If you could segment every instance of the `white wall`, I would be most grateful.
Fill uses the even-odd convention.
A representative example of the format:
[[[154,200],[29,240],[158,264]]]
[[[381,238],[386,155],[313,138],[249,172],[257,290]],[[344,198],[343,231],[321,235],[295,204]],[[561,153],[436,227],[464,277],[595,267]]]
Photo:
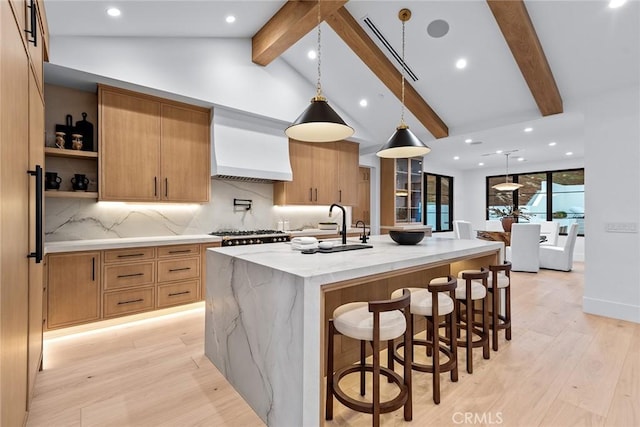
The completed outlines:
[[[277,59],[264,68],[251,62],[251,39],[109,37],[71,37],[57,36],[50,39],[50,63],[96,75],[191,98],[261,116],[291,122],[309,105],[309,101],[315,93],[315,87],[282,60]],[[337,112],[356,129],[355,140],[372,140],[367,132],[346,113],[334,105]]]
[[[624,222],[638,224],[640,217],[640,194],[639,190],[640,176],[640,88],[636,87],[615,92],[590,100],[585,111],[585,171],[586,203],[585,232],[589,240],[586,246],[585,283],[583,306],[585,312],[632,321],[640,323],[640,233],[609,233],[604,230],[606,222]]]

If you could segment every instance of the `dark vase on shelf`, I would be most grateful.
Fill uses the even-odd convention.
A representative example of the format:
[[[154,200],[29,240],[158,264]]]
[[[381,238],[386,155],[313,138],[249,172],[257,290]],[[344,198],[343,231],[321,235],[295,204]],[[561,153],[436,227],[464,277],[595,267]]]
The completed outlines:
[[[87,191],[88,187],[89,179],[83,174],[75,174],[73,178],[71,178],[72,187],[74,191]]]
[[[60,184],[62,180],[58,175],[57,172],[45,172],[45,182],[44,182],[46,191],[47,190],[57,190],[60,188]]]
[[[517,223],[518,221],[518,217],[508,216],[506,217],[502,217],[501,220],[502,226],[505,232],[511,232],[511,230],[513,223]]]

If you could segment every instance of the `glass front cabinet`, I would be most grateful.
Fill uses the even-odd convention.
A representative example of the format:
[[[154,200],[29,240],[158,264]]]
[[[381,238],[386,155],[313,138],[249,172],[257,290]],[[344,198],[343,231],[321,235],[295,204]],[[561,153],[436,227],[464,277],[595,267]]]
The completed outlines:
[[[384,234],[386,228],[409,225],[423,224],[423,180],[422,157],[415,158],[389,159],[381,159],[381,195],[380,199],[381,225],[381,230]]]

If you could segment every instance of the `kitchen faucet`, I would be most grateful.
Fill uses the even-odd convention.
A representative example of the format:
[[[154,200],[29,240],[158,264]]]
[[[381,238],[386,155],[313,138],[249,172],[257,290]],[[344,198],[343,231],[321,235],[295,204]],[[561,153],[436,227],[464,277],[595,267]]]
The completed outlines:
[[[363,228],[363,232],[361,238],[361,242],[365,244],[367,243],[366,229],[366,225],[364,221],[362,220],[358,220],[355,225],[356,229],[360,223],[362,224]]]
[[[336,207],[342,210],[342,228],[340,233],[342,237],[342,245],[346,245],[347,230],[346,229],[346,212],[344,207],[335,203],[330,206],[329,215],[329,217],[331,217],[333,208]]]

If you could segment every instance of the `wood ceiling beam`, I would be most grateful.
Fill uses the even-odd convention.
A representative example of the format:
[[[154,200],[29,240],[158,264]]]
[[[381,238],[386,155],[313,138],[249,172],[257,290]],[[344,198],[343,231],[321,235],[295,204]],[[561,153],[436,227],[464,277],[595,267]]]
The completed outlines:
[[[332,14],[324,19],[331,27],[376,76],[382,81],[399,100],[402,96],[401,81],[402,75],[393,64],[371,39],[346,8],[342,7]],[[425,127],[435,138],[448,137],[448,127],[411,85],[405,79],[405,106]]]
[[[318,2],[310,1],[289,0],[252,38],[252,61],[259,65],[266,66],[312,30],[318,26]],[[348,0],[333,1],[329,0],[321,0],[320,5],[320,19],[322,20],[346,4]]]
[[[487,0],[487,4],[491,10],[502,33],[514,57],[542,115],[546,116],[563,112],[563,103],[553,75],[523,0],[506,1],[502,0]]]

